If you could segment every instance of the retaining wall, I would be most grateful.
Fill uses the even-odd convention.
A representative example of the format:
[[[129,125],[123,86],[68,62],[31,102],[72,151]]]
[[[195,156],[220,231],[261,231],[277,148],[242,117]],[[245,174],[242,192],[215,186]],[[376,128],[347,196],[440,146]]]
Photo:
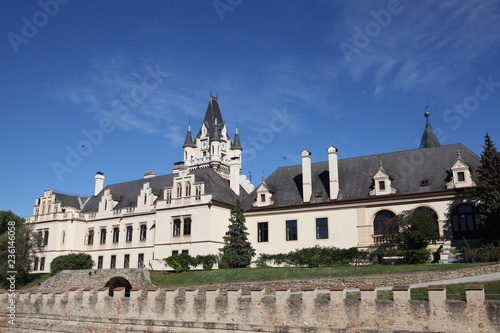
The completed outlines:
[[[318,287],[305,285],[298,294],[291,293],[290,287],[276,287],[274,294],[266,295],[264,288],[252,288],[249,296],[244,296],[240,288],[228,288],[224,294],[216,286],[203,289],[188,288],[182,289],[153,287],[146,289],[136,287],[131,290],[130,297],[124,297],[124,288],[116,288],[113,297],[108,296],[108,288],[75,288],[62,292],[23,292],[13,295],[16,301],[15,325],[8,323],[9,315],[4,306],[0,326],[1,332],[154,332],[296,332],[430,332],[500,332],[500,301],[485,301],[483,285],[467,285],[466,290],[467,301],[446,300],[445,286],[430,286],[428,301],[411,301],[409,286],[393,287],[393,300],[378,300],[375,285],[363,285],[361,289],[361,300],[347,300],[345,286],[331,286],[328,292],[330,297],[318,297]],[[4,291],[0,295],[0,304],[9,304],[9,293]]]

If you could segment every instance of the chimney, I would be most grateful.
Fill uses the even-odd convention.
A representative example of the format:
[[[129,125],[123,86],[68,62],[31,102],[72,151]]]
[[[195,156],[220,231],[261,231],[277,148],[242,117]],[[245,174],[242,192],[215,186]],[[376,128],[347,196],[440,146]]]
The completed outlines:
[[[144,179],[152,178],[156,176],[156,172],[148,172],[144,173]]]
[[[230,187],[234,192],[236,195],[240,195],[240,186],[239,182],[240,174],[240,161],[238,157],[233,157],[230,162]]]
[[[338,199],[339,189],[339,185],[338,162],[338,157],[337,155],[338,149],[333,146],[331,146],[327,149],[328,153],[329,180],[330,198],[332,200]]]
[[[104,182],[105,176],[104,178],[104,173],[100,172],[97,172],[95,178],[95,187],[94,196],[97,196],[102,190],[104,186]]]
[[[311,197],[312,193],[312,187],[311,164],[311,154],[308,150],[304,150],[301,152],[302,160],[302,171],[303,193],[303,202],[310,202]]]

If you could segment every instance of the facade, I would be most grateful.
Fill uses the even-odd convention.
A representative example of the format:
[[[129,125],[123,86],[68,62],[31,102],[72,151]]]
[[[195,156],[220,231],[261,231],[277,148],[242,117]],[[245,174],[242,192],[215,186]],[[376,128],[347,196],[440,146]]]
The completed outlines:
[[[301,151],[302,165],[280,167],[255,188],[245,176],[241,175],[242,151],[238,130],[231,140],[216,98],[210,97],[204,119],[194,140],[189,125],[183,149],[184,161],[173,165],[173,173],[159,176],[152,172],[145,173],[143,179],[104,186],[104,174],[96,173],[94,195],[90,197],[75,197],[48,190],[35,202],[34,215],[27,219],[44,238],[44,251],[35,264],[35,271],[49,272],[51,261],[57,256],[77,252],[91,253],[97,269],[146,267],[159,270],[164,269],[163,258],[185,252],[193,255],[216,254],[223,245],[223,238],[229,223],[230,210],[239,197],[245,206],[249,238],[257,253],[285,253],[302,247],[323,246],[370,248],[384,244],[383,230],[392,217],[404,211],[418,209],[430,214],[439,226],[440,240],[437,245],[446,250],[463,240],[476,238],[476,214],[472,199],[472,191],[475,186],[474,179],[480,162],[478,156],[461,144],[441,146],[428,121],[428,117],[419,149],[338,160],[336,147],[331,146],[326,149],[327,161],[313,163],[307,150]]]

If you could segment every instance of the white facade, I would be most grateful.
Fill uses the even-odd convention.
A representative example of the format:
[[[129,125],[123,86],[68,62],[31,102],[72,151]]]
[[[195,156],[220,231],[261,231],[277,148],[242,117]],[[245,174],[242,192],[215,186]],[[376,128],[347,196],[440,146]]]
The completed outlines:
[[[385,243],[379,229],[387,219],[408,210],[423,209],[434,217],[439,226],[441,240],[435,247],[460,239],[475,236],[476,214],[471,200],[475,174],[479,161],[478,157],[461,144],[447,146],[431,145],[415,150],[340,160],[337,156],[337,148],[329,146],[325,155],[326,162],[313,163],[311,153],[305,149],[301,152],[302,164],[278,169],[255,189],[244,175],[240,175],[242,149],[237,131],[232,141],[229,136],[216,99],[211,96],[202,126],[193,141],[189,126],[184,147],[184,163],[174,165],[172,174],[158,176],[154,173],[146,173],[142,179],[119,184],[106,185],[104,174],[98,173],[95,177],[95,191],[93,197],[83,198],[46,191],[36,201],[33,214],[27,221],[43,236],[45,243],[44,250],[35,266],[35,271],[49,272],[51,260],[58,256],[75,252],[90,253],[98,269],[146,267],[157,270],[166,269],[162,259],[185,252],[193,256],[219,253],[229,223],[230,211],[238,196],[245,206],[249,239],[258,254],[286,253],[304,247],[322,246],[370,248]]]

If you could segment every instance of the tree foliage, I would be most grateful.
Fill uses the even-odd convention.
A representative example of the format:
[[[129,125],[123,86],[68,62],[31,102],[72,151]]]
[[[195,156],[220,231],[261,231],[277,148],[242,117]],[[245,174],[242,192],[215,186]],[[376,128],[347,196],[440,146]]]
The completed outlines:
[[[500,242],[500,153],[496,150],[495,146],[487,132],[485,139],[484,149],[481,155],[481,165],[479,168],[479,176],[476,181],[477,187],[475,197],[480,216],[479,224],[482,232],[483,238],[486,243]]]
[[[237,199],[235,206],[231,211],[231,214],[229,227],[224,237],[225,246],[220,249],[221,253],[221,258],[219,266],[222,268],[226,267],[229,268],[242,268],[247,267],[250,265],[252,258],[255,254],[255,250],[248,240],[248,235],[247,228],[245,224],[244,209],[239,199]]]
[[[59,256],[52,260],[50,267],[51,274],[53,275],[63,270],[72,270],[91,269],[95,263],[92,259],[91,255],[84,253],[71,253],[71,254]]]
[[[398,248],[406,250],[418,250],[426,248],[430,244],[436,242],[439,237],[439,229],[435,220],[429,215],[425,213],[417,211],[406,211],[396,216],[394,221],[398,228],[392,228],[385,236]]]
[[[0,211],[0,258],[0,273],[1,285],[6,286],[7,281],[8,271],[15,271],[16,285],[18,287],[23,286],[32,280],[30,274],[36,253],[42,252],[42,239],[33,229],[31,225],[25,223],[24,219],[16,215],[11,211]]]

